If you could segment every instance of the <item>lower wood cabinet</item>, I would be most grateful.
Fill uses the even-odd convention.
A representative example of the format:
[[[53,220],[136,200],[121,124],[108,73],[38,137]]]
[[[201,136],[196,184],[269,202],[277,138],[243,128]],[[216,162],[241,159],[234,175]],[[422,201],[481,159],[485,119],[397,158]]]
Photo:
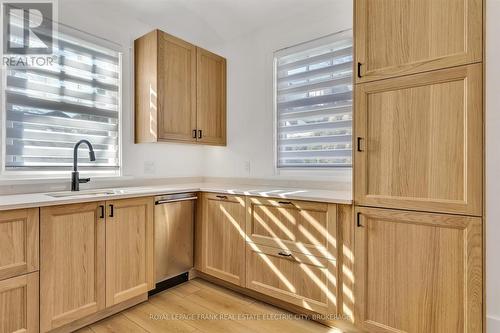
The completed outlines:
[[[135,198],[133,199],[106,201],[108,213],[106,219],[106,305],[111,306],[126,300],[145,293],[149,290],[154,288],[154,278],[153,255],[154,248],[153,239],[153,223],[154,203],[152,198]]]
[[[41,208],[41,235],[40,248],[41,252],[40,281],[41,292],[40,297],[40,325],[41,331],[45,332],[97,312],[106,307],[105,292],[105,271],[106,267],[105,248],[105,216],[100,214],[100,207],[104,207],[104,202],[91,202],[93,203],[76,204]]]
[[[401,332],[416,333],[431,333],[456,332],[473,333],[482,332],[482,229],[481,218],[370,208],[355,208],[358,215],[358,226],[355,233],[355,317],[358,326],[368,332],[387,333]]]
[[[36,271],[38,270],[39,262],[39,249],[38,245],[39,239],[39,212],[38,208],[25,209],[4,211],[0,211],[0,280]]]
[[[34,272],[29,274],[16,277],[0,281],[0,333],[37,333],[39,330],[39,283],[38,272]]]
[[[321,258],[271,247],[248,243],[246,255],[246,287],[264,294],[304,308],[322,314],[337,314],[337,270],[335,260]]]
[[[43,333],[100,311],[107,307],[146,293],[153,286],[153,198],[135,198],[102,202],[97,202],[49,207],[41,208],[40,247],[41,254],[40,277],[40,326]]]
[[[234,284],[242,286],[245,286],[245,222],[246,217],[245,204],[245,198],[239,196],[208,193],[203,193],[202,198],[203,216],[201,224],[201,265],[200,270],[205,273]]]

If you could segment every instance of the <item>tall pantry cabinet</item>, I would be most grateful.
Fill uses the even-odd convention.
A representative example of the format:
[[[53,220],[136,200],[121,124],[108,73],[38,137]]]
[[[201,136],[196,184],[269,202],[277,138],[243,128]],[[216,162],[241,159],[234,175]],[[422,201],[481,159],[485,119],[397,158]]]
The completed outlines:
[[[481,0],[355,0],[355,138],[354,170],[355,224],[355,320],[358,327],[370,332],[440,333],[445,332],[477,333],[483,331],[483,103],[483,75],[482,58],[483,4]]]

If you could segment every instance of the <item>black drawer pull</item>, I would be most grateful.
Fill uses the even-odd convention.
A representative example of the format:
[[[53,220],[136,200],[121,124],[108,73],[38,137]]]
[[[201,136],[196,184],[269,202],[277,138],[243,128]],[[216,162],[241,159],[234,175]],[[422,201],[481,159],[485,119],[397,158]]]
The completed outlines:
[[[228,199],[228,197],[223,195],[217,195],[216,197],[220,199],[224,199],[224,200]]]
[[[292,257],[292,254],[291,253],[279,252],[278,255],[285,257]]]
[[[194,129],[193,130],[192,138],[196,139],[197,137],[197,131],[198,130]]]
[[[286,205],[292,205],[292,202],[288,201],[280,201],[277,203],[281,204]]]
[[[359,152],[361,152],[365,151],[361,148],[361,141],[364,139],[361,137],[357,137],[357,151]]]
[[[109,217],[114,217],[114,205],[112,204],[109,205],[110,211],[110,213]]]

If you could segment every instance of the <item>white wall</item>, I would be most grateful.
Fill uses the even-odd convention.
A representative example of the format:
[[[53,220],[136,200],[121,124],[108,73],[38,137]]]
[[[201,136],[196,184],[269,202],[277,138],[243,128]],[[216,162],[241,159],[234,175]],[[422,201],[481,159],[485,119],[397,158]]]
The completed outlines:
[[[500,29],[500,23],[498,19],[500,15],[500,0],[486,0],[486,7],[486,97],[486,117],[485,121],[486,127],[486,291],[487,333],[500,333],[500,203],[500,150],[499,146],[500,138],[500,65],[500,43],[498,36]]]
[[[273,52],[277,50],[343,30],[352,28],[352,0],[337,0],[307,12],[283,20],[278,17],[275,24],[246,35],[226,45],[222,50],[228,60],[228,147],[210,147],[205,150],[205,162],[204,175],[218,177],[284,178],[289,179],[318,177],[330,180],[350,181],[351,171],[345,169],[328,176],[319,172],[309,172],[305,175],[288,174],[279,176],[275,175],[273,141]],[[249,162],[250,170],[246,167]]]

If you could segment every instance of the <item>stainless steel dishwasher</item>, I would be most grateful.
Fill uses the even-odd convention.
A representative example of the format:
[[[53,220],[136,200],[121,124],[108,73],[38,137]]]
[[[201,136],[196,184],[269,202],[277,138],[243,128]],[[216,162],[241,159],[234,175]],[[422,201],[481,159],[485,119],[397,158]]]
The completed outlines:
[[[158,284],[165,281],[184,274],[187,279],[187,273],[193,266],[193,259],[194,247],[193,243],[194,233],[194,222],[197,194],[195,193],[184,193],[164,195],[155,197],[155,211],[154,220],[155,228],[154,232],[155,236],[155,264],[156,272],[155,277],[158,289]]]

